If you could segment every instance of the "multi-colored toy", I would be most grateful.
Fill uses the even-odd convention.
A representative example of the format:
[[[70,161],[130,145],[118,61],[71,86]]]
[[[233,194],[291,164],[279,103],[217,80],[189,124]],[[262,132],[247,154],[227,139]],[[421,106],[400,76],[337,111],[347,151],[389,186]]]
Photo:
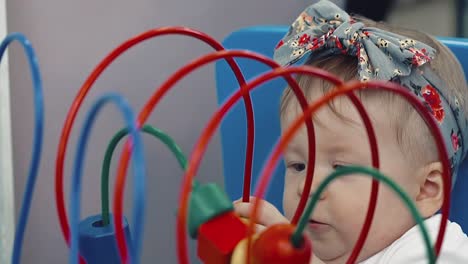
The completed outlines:
[[[375,178],[365,224],[348,263],[354,263],[366,239],[376,204],[379,181],[393,189],[407,205],[420,228],[426,244],[428,260],[434,264],[440,251],[444,236],[446,221],[441,221],[440,230],[435,245],[431,245],[420,215],[404,192],[393,182],[378,171],[379,165],[378,148],[371,121],[358,98],[351,92],[361,89],[383,89],[397,93],[407,99],[418,111],[432,130],[437,143],[440,158],[443,164],[445,194],[442,212],[444,220],[448,219],[450,207],[450,165],[440,132],[435,121],[415,96],[395,84],[376,81],[346,83],[327,72],[309,66],[281,67],[267,56],[249,50],[227,50],[218,42],[206,34],[192,29],[180,27],[166,27],[147,31],[124,42],[106,56],[96,67],[85,81],[71,105],[63,127],[57,153],[55,183],[55,196],[58,215],[64,240],[70,247],[70,263],[140,263],[145,208],[145,169],[140,130],[162,141],[174,153],[184,172],[176,218],[177,224],[177,250],[179,263],[189,263],[187,248],[187,238],[196,239],[198,244],[197,252],[201,261],[206,264],[253,263],[257,264],[310,263],[314,244],[302,233],[321,191],[334,179],[358,172]],[[367,129],[373,168],[351,167],[339,169],[324,181],[308,203],[308,195],[312,184],[313,166],[308,166],[306,186],[294,218],[290,224],[272,226],[259,234],[254,234],[255,219],[260,205],[255,202],[251,220],[240,219],[233,211],[231,191],[226,192],[214,184],[197,182],[195,178],[201,160],[210,140],[228,112],[242,99],[245,106],[247,130],[246,151],[242,195],[244,201],[248,201],[251,189],[254,143],[254,112],[250,92],[268,81],[279,77],[284,78],[292,87],[304,112],[283,135],[271,153],[270,157],[258,179],[255,196],[261,198],[265,196],[270,180],[283,151],[299,127],[305,123],[308,130],[310,153],[314,153],[315,143],[310,116],[329,101],[339,96],[348,96],[359,111]],[[73,169],[69,214],[66,213],[64,191],[64,164],[70,135],[75,119],[88,92],[104,70],[125,51],[146,40],[165,35],[183,35],[199,39],[212,47],[216,51],[192,61],[175,72],[154,92],[137,116],[119,94],[108,94],[98,99],[89,112],[81,131]],[[211,117],[188,159],[167,134],[145,123],[152,112],[177,82],[198,68],[223,59],[234,73],[239,89],[220,101],[221,106]],[[79,215],[82,168],[87,146],[86,142],[98,111],[109,102],[115,103],[121,111],[126,122],[126,128],[118,132],[111,141],[107,150],[102,172],[102,214],[88,217],[81,222]],[[24,35],[13,33],[5,38],[0,47],[0,57],[12,41],[16,40],[22,43],[30,60],[35,94],[36,120],[31,166],[15,239],[12,263],[20,263],[21,247],[41,155],[43,127],[42,87],[38,63],[31,45]],[[316,102],[309,104],[292,74],[307,74],[322,78],[335,84],[337,88]],[[132,222],[134,226],[132,234],[123,215],[123,192],[126,180],[126,173],[131,158],[135,177]],[[112,215],[109,206],[109,170],[111,157],[116,146],[128,133],[130,137],[121,155],[113,199]],[[257,61],[272,69],[247,82],[234,58],[243,58]],[[309,165],[314,164],[315,156],[309,155]]]

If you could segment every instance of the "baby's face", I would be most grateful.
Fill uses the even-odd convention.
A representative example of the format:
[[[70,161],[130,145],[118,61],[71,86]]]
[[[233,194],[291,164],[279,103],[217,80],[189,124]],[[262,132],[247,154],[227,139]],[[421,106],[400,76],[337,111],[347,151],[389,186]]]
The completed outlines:
[[[345,263],[353,248],[361,230],[367,210],[371,188],[371,178],[362,176],[348,176],[332,182],[323,194],[310,218],[307,231],[312,241],[313,251],[318,257],[327,263]],[[372,167],[370,149],[366,132],[359,115],[352,104],[347,100],[342,100],[337,103],[337,111],[352,122],[345,121],[334,113],[327,107],[322,108],[317,114],[318,122],[314,121],[316,140],[316,153],[315,170],[311,195],[325,178],[339,166],[348,165],[358,165]],[[419,169],[406,159],[397,140],[396,131],[389,123],[385,108],[380,105],[366,104],[366,109],[371,117],[377,138],[380,158],[380,170],[399,184],[415,200],[419,187],[415,174]],[[386,247],[401,236],[406,231],[414,225],[411,215],[395,193],[381,183],[378,198],[378,203],[371,229],[359,259],[368,258]],[[291,219],[295,211],[304,187],[308,155],[307,148],[307,133],[304,125],[288,146],[284,156],[286,164],[285,186],[283,204],[286,216]],[[299,112],[290,107],[291,111],[286,112],[282,120],[282,129],[284,133]]]

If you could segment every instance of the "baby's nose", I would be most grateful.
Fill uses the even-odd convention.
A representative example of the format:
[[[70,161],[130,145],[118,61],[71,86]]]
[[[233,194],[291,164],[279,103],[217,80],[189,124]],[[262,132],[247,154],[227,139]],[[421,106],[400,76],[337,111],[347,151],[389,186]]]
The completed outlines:
[[[310,184],[308,195],[308,196],[312,196],[317,190],[318,187],[322,181],[323,181],[324,177],[320,177],[315,175],[314,176],[312,180],[312,184]],[[298,195],[302,196],[304,192],[307,192],[306,188],[307,186],[307,177],[304,177],[304,179],[302,179],[298,187]],[[320,194],[320,198],[318,199],[322,200],[326,198],[327,194],[327,189],[326,189]]]

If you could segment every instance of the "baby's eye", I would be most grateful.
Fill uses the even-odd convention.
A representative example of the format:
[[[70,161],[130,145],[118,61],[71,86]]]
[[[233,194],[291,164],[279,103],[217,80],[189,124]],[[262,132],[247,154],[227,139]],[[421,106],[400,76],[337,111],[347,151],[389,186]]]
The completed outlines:
[[[347,165],[337,163],[335,164],[333,164],[333,169],[336,170],[344,167]]]
[[[304,170],[305,170],[306,165],[303,163],[293,163],[288,166],[297,172],[300,172]]]

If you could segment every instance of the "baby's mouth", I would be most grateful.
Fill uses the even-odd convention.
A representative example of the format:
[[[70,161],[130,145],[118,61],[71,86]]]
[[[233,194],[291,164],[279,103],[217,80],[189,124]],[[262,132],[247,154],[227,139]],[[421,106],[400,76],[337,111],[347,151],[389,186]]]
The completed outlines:
[[[330,226],[327,224],[323,222],[318,221],[313,219],[310,219],[309,222],[309,226],[312,231],[317,232],[321,232],[328,230]]]
[[[310,218],[309,223],[314,224],[325,224],[325,223],[312,219],[311,220]]]

